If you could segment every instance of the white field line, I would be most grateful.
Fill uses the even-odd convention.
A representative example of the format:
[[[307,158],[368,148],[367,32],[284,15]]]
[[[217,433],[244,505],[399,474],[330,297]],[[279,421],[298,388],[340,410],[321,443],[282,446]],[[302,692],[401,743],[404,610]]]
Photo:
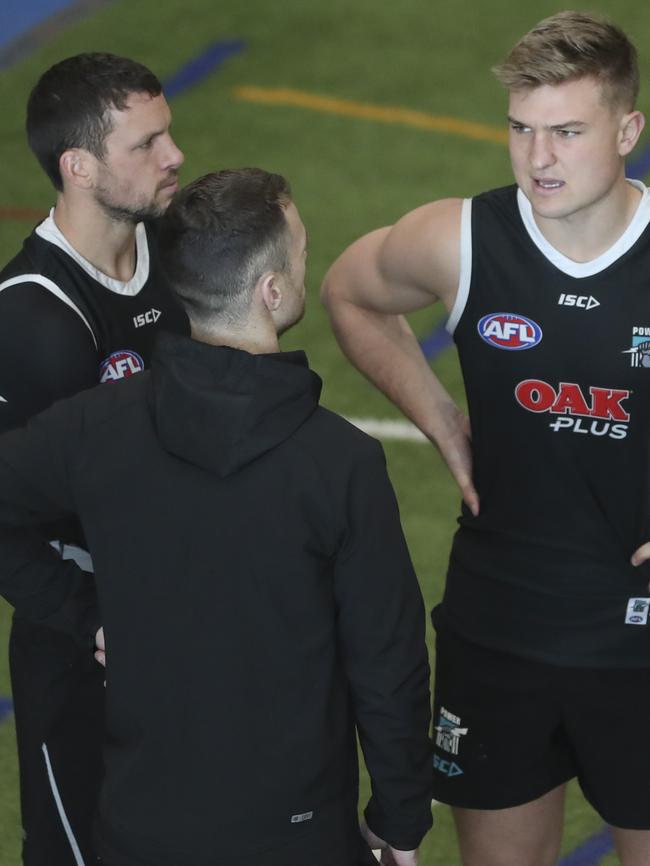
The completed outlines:
[[[419,429],[409,421],[405,420],[394,420],[367,418],[348,417],[347,420],[368,434],[380,439],[407,441],[426,443],[429,441]]]

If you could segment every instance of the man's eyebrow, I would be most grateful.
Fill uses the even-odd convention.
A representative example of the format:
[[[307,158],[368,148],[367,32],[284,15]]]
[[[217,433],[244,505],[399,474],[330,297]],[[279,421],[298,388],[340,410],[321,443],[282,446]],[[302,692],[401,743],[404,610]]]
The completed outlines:
[[[543,127],[552,130],[557,130],[571,128],[581,128],[587,126],[587,122],[576,120],[570,120],[566,122],[550,125]],[[528,124],[525,122],[512,117],[508,115],[508,123],[519,126],[526,127],[528,128]]]
[[[168,130],[164,129],[161,129],[146,133],[133,145],[133,148],[137,148],[143,144],[151,141],[157,137],[164,134]]]
[[[571,120],[564,123],[556,124],[547,127],[553,130],[561,129],[565,129],[571,127],[576,128],[583,127],[587,126],[587,122],[575,120]]]

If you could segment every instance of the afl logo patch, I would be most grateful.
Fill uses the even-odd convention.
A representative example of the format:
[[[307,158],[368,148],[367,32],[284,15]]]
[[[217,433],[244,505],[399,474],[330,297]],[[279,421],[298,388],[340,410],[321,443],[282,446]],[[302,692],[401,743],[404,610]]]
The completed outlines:
[[[112,353],[100,364],[99,374],[101,383],[113,381],[129,377],[144,370],[144,363],[140,355],[133,351],[129,350],[119,350]]]
[[[542,330],[536,322],[522,315],[510,313],[493,313],[485,316],[478,322],[478,332],[483,340],[496,348],[514,351],[532,348],[540,343],[543,335]]]

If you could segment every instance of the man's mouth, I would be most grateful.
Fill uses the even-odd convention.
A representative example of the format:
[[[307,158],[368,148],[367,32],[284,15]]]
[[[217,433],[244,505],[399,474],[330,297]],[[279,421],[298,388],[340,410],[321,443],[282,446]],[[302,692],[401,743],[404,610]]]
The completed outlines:
[[[547,191],[551,191],[559,189],[565,185],[563,181],[555,179],[545,179],[533,178],[533,181],[536,187],[539,189]]]
[[[159,190],[166,189],[173,189],[175,192],[178,188],[178,179],[176,175],[174,175],[159,185]]]

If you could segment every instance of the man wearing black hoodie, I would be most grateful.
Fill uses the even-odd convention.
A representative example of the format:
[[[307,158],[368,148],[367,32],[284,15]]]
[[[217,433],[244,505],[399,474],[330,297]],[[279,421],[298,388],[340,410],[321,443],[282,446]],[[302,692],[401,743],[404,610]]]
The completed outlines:
[[[191,319],[193,339],[164,333],[152,358],[151,372],[63,401],[0,440],[0,591],[27,617],[75,632],[90,645],[98,619],[79,607],[75,591],[82,579],[75,562],[60,560],[32,526],[73,513],[80,517],[95,563],[100,610],[108,647],[106,773],[96,825],[97,850],[107,866],[355,866],[374,862],[357,826],[357,733],[373,785],[364,837],[383,848],[382,863],[415,866],[419,842],[430,825],[429,677],[422,605],[380,445],[318,404],[321,383],[302,352],[279,353],[278,336],[303,314],[306,234],[284,178],[254,169],[207,174],[180,193],[161,222],[163,264]]]

